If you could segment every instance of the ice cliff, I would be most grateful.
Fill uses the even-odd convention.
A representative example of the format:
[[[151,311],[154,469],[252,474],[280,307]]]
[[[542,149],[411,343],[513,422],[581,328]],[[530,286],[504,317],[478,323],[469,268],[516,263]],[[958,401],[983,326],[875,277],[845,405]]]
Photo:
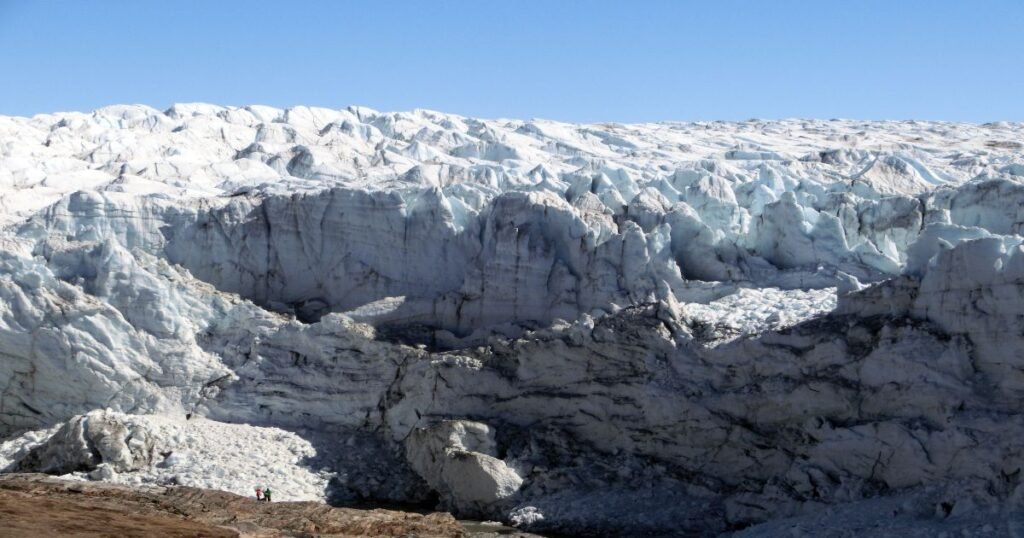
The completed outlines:
[[[894,535],[937,529],[1010,535],[1024,524],[1024,125],[916,122],[782,121],[572,125],[548,121],[481,120],[427,111],[383,113],[367,109],[228,107],[189,104],[160,111],[136,105],[22,118],[0,117],[0,440],[0,466],[133,483],[178,483],[248,492],[250,483],[273,482],[282,498],[433,503],[467,516],[501,519],[533,530],[601,534],[775,534],[782,528],[865,530],[872,520]]]

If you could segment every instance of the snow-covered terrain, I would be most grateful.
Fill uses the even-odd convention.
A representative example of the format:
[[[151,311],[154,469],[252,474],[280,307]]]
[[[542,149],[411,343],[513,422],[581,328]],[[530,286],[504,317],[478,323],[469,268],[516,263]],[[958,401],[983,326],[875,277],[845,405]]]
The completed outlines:
[[[128,484],[185,484],[195,487],[223,489],[248,496],[255,487],[272,484],[279,497],[291,500],[322,500],[329,476],[314,471],[316,451],[309,441],[291,432],[273,428],[217,422],[204,419],[154,415],[127,415],[98,411],[72,421],[62,429],[31,432],[6,443],[0,449],[0,465],[7,466],[15,462],[41,471],[58,474],[73,473],[75,477],[97,479]],[[40,461],[23,459],[45,439],[53,445]],[[98,456],[89,450],[90,445],[98,447]]]
[[[428,111],[382,113],[367,109],[228,107],[189,104],[158,111],[141,105],[0,120],[0,435],[0,466],[132,483],[179,483],[249,493],[254,485],[272,485],[287,499],[439,503],[461,515],[501,520],[537,531],[606,534],[841,532],[905,535],[908,528],[1012,536],[1024,517],[1024,125],[809,120],[577,125],[547,121],[481,120]]]

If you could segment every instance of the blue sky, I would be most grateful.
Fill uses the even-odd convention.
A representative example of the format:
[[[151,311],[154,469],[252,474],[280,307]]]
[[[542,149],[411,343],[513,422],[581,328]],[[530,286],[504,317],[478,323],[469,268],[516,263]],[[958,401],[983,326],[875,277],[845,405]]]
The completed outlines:
[[[0,114],[28,115],[56,110],[88,110],[114,103],[143,103],[162,109],[175,102],[205,101],[221,104],[317,105],[338,108],[355,103],[383,110],[432,109],[484,117],[548,118],[570,121],[646,121],[799,117],[883,119],[930,119],[968,121],[1024,120],[1024,1],[867,0],[829,1],[764,0],[648,1],[326,1],[40,1],[0,0]]]

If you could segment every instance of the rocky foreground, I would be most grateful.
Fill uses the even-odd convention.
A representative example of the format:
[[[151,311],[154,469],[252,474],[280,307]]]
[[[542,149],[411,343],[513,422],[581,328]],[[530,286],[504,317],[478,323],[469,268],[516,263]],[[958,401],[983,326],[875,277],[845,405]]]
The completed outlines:
[[[459,537],[468,536],[463,528],[449,513],[420,514],[378,509],[368,510],[337,508],[314,502],[263,503],[226,492],[187,487],[146,487],[136,488],[99,482],[68,481],[37,474],[0,474],[0,520],[4,521],[0,534],[7,536],[68,536],[77,535],[182,537],[361,536],[408,536]]]

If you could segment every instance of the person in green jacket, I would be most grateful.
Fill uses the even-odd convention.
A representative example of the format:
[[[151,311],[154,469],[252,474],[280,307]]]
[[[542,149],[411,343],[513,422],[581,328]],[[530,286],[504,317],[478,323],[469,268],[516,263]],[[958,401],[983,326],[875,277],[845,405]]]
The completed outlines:
[[[272,492],[270,487],[269,486],[264,489],[263,494],[264,501],[271,502],[271,498]]]

